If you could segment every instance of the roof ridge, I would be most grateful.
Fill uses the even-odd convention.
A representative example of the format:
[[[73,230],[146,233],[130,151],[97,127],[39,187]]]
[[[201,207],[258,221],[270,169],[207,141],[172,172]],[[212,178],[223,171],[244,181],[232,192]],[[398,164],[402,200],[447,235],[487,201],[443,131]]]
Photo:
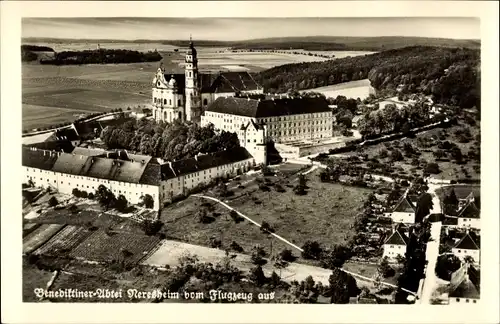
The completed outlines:
[[[462,238],[455,246],[455,248],[458,248],[461,243],[468,237],[472,242],[477,249],[479,250],[479,246],[476,244],[475,240],[471,237],[469,233],[467,232]]]

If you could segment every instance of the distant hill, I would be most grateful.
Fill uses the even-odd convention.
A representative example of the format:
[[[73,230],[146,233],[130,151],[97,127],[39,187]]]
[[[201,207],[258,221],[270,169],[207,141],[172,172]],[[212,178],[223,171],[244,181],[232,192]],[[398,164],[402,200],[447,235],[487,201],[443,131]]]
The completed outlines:
[[[202,47],[230,47],[236,49],[287,49],[324,50],[351,50],[378,51],[413,46],[461,47],[479,49],[481,44],[480,40],[468,39],[464,40],[458,39],[434,38],[412,37],[352,37],[330,36],[310,36],[306,37],[288,37],[255,39],[236,41],[202,40],[195,40],[196,45]],[[185,47],[189,45],[189,40],[148,40],[144,39],[134,40],[100,39],[68,39],[46,38],[23,38],[23,42],[50,43],[85,43],[90,42],[103,44],[110,43],[158,43],[167,44],[180,47]]]
[[[480,51],[476,49],[421,46],[414,46],[383,51],[369,55],[343,58],[318,62],[308,62],[282,65],[271,68],[256,74],[255,78],[264,88],[265,92],[284,92],[311,89],[352,81],[360,80],[368,78],[372,86],[378,91],[383,91],[395,96],[399,92],[408,94],[415,93],[422,93],[433,96],[435,102],[445,104],[458,105],[465,108],[469,108],[473,106],[480,107]]]
[[[39,61],[45,59],[49,59],[53,58],[55,53],[53,49],[49,47],[45,46],[29,45],[21,45],[21,56],[22,62],[28,62]]]

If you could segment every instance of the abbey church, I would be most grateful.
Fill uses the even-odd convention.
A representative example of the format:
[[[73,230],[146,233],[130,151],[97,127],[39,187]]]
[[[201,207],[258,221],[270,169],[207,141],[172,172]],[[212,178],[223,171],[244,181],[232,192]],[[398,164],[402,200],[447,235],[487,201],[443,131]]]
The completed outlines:
[[[263,94],[263,87],[258,84],[248,72],[221,72],[212,74],[208,73],[199,73],[197,53],[192,41],[191,42],[185,56],[185,69],[184,74],[169,74],[161,66],[157,71],[152,83],[152,92],[153,116],[156,121],[160,121],[171,122],[177,119],[184,121],[191,121],[199,123],[203,112],[213,101],[220,97],[230,97],[234,96],[238,93],[243,94]]]

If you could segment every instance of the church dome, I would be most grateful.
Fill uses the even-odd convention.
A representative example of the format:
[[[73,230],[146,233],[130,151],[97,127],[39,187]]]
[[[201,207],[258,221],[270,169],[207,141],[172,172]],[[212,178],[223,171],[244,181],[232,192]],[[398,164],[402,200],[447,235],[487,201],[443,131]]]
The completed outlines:
[[[177,83],[173,75],[171,75],[171,78],[169,82],[169,86],[172,87],[176,87],[177,85]]]
[[[191,55],[196,56],[197,52],[192,41],[190,41],[189,47],[187,51],[187,55]]]

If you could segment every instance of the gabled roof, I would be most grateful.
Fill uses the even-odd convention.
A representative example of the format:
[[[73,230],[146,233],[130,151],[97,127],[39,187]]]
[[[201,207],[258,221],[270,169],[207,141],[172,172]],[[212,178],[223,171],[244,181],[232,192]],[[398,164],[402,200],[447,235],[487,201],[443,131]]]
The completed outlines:
[[[475,203],[472,199],[459,211],[459,213],[457,217],[464,218],[480,218],[480,212]]]
[[[261,125],[257,123],[255,123],[252,119],[251,121],[246,124],[245,126],[243,123],[240,129],[242,130],[246,130],[251,125],[253,126],[255,130],[258,130],[263,129],[263,125]]]
[[[479,271],[473,267],[474,266],[468,263],[464,263],[463,266],[453,273],[451,277],[450,284],[450,288],[449,297],[456,298],[463,298],[478,299],[480,296],[480,280]]]
[[[455,246],[454,248],[459,249],[477,250],[481,249],[479,247],[479,242],[475,242],[473,238],[471,237],[469,233],[467,233]]]
[[[325,98],[288,98],[269,100],[260,100],[245,98],[227,97],[229,98],[219,97],[207,107],[207,111],[257,118],[293,115],[312,113],[331,112],[331,111]]]
[[[412,213],[416,212],[416,209],[412,202],[409,200],[407,196],[403,196],[399,201],[395,207],[393,211],[394,212],[399,212]]]
[[[395,245],[407,245],[409,241],[408,237],[403,233],[399,231],[394,231],[391,235],[385,242],[384,244]]]
[[[54,132],[52,131],[53,132],[48,132],[40,134],[29,136],[22,137],[22,144],[24,145],[28,145],[40,143],[44,142],[49,141],[53,138]]]
[[[262,89],[248,72],[243,71],[239,72],[224,72],[220,73],[216,80],[212,83],[211,88],[211,92],[216,93],[240,92],[245,91],[253,91],[257,90]]]

